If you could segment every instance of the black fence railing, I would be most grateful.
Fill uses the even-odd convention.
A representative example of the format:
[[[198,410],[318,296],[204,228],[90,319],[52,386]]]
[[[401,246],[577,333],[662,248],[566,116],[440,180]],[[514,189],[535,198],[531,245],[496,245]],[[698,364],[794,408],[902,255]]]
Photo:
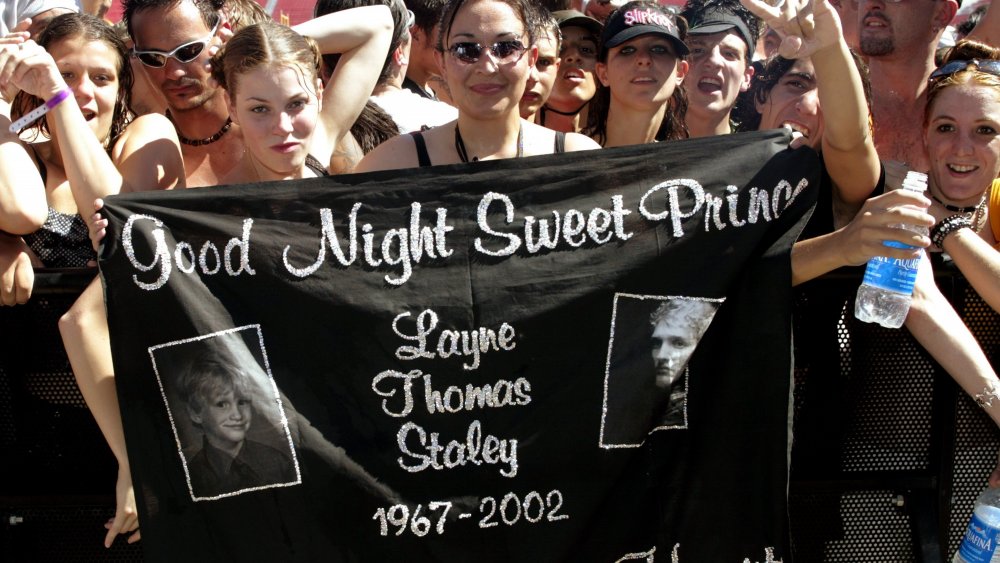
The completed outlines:
[[[1000,441],[996,427],[903,330],[888,330],[855,321],[848,308],[858,277],[831,276],[812,283],[796,300],[795,438],[789,506],[793,551],[797,563],[942,563],[955,553],[977,495],[994,466]],[[76,386],[55,323],[95,275],[94,271],[52,271],[38,273],[34,295],[29,305],[0,309],[0,561],[142,561],[141,544],[130,546],[120,539],[110,551],[102,548],[102,524],[112,515],[115,463]],[[938,282],[984,347],[993,365],[1000,365],[1000,316],[980,299],[960,275],[939,267]]]

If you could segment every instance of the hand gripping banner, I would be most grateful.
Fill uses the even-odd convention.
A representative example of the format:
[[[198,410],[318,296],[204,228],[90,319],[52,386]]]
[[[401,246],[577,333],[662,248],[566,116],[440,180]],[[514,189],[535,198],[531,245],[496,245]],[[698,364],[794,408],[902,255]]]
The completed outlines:
[[[100,254],[117,382],[147,561],[668,561],[713,563],[780,560],[787,555],[786,495],[790,377],[790,249],[816,197],[822,173],[819,158],[809,150],[788,151],[786,134],[773,132],[618,149],[319,179],[111,197],[105,210],[112,224]]]

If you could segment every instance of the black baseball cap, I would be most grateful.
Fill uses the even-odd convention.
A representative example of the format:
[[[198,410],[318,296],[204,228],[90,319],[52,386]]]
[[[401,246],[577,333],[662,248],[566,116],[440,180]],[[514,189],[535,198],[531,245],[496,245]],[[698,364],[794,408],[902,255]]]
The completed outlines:
[[[753,38],[748,26],[740,16],[728,11],[710,8],[704,11],[690,14],[688,18],[690,35],[711,34],[733,30],[744,40],[748,48],[748,53],[752,53],[756,46],[756,42]]]
[[[603,29],[601,48],[602,53],[640,35],[657,34],[665,36],[670,39],[676,51],[679,56],[687,55],[690,51],[680,36],[680,32],[673,15],[657,6],[644,5],[630,2],[617,10],[610,15]]]
[[[603,24],[597,20],[586,15],[576,10],[559,10],[552,13],[560,28],[571,27],[581,27],[598,36],[602,33]]]

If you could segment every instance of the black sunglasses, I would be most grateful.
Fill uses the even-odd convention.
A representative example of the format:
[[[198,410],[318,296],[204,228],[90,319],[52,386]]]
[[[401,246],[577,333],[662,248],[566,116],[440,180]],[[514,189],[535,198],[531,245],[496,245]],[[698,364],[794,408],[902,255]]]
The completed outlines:
[[[503,40],[487,47],[494,61],[498,64],[507,64],[518,60],[526,49],[522,42],[518,40]],[[448,52],[462,63],[475,64],[482,56],[485,48],[482,44],[471,42],[458,42],[453,44],[448,48]]]
[[[952,61],[938,68],[930,74],[929,81],[932,84],[943,78],[950,76],[958,72],[966,70],[970,65],[974,66],[977,71],[1000,76],[1000,60],[989,60],[981,61],[976,58],[971,60],[960,60]]]
[[[182,63],[189,63],[198,57],[203,51],[214,36],[221,22],[217,22],[210,33],[206,37],[183,44],[168,52],[153,50],[146,50],[140,51],[133,48],[133,53],[136,58],[145,65],[154,68],[160,68],[164,67],[168,58],[173,58]]]

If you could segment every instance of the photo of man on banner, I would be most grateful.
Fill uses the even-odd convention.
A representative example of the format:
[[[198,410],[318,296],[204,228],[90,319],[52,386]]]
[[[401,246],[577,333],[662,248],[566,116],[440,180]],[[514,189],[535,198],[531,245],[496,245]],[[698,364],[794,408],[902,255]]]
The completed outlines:
[[[605,448],[639,447],[649,433],[659,430],[687,428],[688,363],[700,340],[708,328],[720,304],[720,300],[686,297],[619,294],[615,296],[615,312],[609,345],[601,439],[601,446]]]

